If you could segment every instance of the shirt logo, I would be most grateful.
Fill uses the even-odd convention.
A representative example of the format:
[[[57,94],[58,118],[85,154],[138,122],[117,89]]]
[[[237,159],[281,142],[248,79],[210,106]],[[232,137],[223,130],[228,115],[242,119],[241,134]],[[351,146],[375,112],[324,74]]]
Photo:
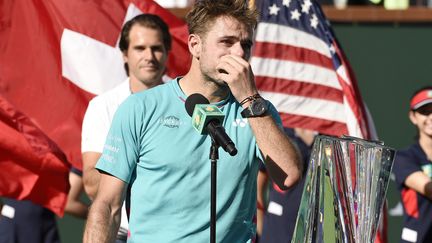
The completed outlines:
[[[247,119],[236,119],[232,122],[232,126],[237,127],[245,127],[247,125],[248,121]]]
[[[175,116],[168,116],[166,117],[161,117],[159,121],[162,125],[167,127],[170,128],[178,128],[180,126],[181,122],[179,118]]]

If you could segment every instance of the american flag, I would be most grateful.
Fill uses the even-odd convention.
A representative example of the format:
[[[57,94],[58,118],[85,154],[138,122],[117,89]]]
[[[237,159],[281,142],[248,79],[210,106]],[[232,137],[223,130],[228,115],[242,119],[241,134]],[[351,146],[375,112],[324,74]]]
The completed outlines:
[[[364,106],[353,73],[341,48],[337,41],[330,25],[320,7],[314,0],[263,0],[257,3],[261,16],[257,29],[251,63],[255,76],[258,88],[262,96],[270,100],[276,107],[280,113],[284,126],[310,129],[325,134],[337,136],[345,134],[362,138],[371,138]]]
[[[323,134],[338,136],[345,134],[352,136],[369,139],[376,139],[376,133],[371,119],[368,115],[360,94],[354,74],[336,38],[329,22],[322,11],[318,3],[313,0],[261,0],[256,4],[261,14],[261,18],[257,28],[253,53],[251,59],[251,65],[254,72],[257,85],[261,95],[272,102],[280,113],[284,126],[294,128],[304,128],[316,131]],[[387,241],[387,216],[385,212],[380,223],[375,242],[383,243]]]

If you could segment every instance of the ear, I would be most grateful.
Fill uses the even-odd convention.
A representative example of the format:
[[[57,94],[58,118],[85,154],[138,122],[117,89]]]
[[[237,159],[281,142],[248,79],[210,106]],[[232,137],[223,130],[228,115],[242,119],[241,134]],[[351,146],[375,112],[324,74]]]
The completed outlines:
[[[198,59],[200,58],[202,43],[201,37],[196,34],[190,34],[188,38],[188,46],[189,50],[193,57]]]
[[[122,54],[123,60],[126,64],[128,61],[127,51],[123,51]]]
[[[412,123],[417,126],[417,117],[415,116],[415,112],[413,111],[409,111],[409,118]]]

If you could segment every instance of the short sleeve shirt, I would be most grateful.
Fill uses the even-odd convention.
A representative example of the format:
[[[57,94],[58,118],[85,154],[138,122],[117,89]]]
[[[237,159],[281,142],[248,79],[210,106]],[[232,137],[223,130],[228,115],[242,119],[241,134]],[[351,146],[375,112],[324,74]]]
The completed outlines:
[[[131,188],[130,237],[128,242],[208,242],[210,233],[210,182],[211,164],[209,158],[211,139],[208,135],[197,133],[192,126],[192,120],[185,110],[185,96],[176,79],[167,83],[138,94],[131,95],[119,108],[115,116],[105,145],[103,154],[97,165],[98,169],[106,172],[130,184]],[[250,242],[255,234],[255,225],[253,221],[256,208],[256,181],[260,156],[259,150],[247,119],[242,118],[240,112],[244,109],[231,97],[216,104],[225,115],[223,126],[238,149],[238,154],[233,157],[220,149],[217,164],[217,228],[216,237],[219,242]],[[272,115],[279,117],[273,106]]]
[[[81,148],[82,153],[87,152],[93,152],[102,153],[104,144],[114,115],[120,104],[131,94],[129,82],[129,78],[116,87],[102,94],[95,97],[90,101],[84,117],[82,125]],[[122,216],[119,234],[126,236],[127,234],[128,223],[125,203],[122,209]]]
[[[426,155],[418,143],[416,143],[407,148],[397,152],[395,160],[393,170],[398,188],[401,193],[401,199],[404,210],[404,220],[401,239],[401,242],[432,242],[432,201],[414,190],[409,188],[405,185],[405,181],[408,176],[415,172],[422,172],[432,178],[432,162],[428,160]]]
[[[129,83],[129,78],[111,90],[95,97],[90,101],[85,114],[82,125],[81,148],[82,153],[87,152],[95,152],[102,153],[104,143],[114,115],[119,106],[131,93]]]

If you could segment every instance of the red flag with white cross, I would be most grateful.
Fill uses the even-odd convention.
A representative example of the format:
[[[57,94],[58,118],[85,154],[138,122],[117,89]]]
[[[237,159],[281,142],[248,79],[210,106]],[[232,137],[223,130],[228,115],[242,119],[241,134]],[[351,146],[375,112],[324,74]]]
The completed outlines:
[[[169,54],[167,75],[171,77],[186,74],[191,59],[187,47],[188,30],[184,22],[152,1],[116,0],[97,1],[77,0],[16,0],[0,2],[0,93],[20,110],[36,121],[42,130],[61,147],[70,162],[76,167],[81,168],[81,155],[80,148],[82,119],[89,100],[94,96],[110,89],[126,79],[121,53],[117,46],[122,25],[127,20],[141,13],[157,14],[168,23],[173,38],[172,53]]]
[[[122,56],[117,44],[119,39],[122,25],[128,20],[141,13],[149,13],[159,15],[169,25],[173,40],[172,49],[176,51],[169,54],[166,76],[173,78],[187,73],[190,61],[187,43],[188,30],[186,24],[168,11],[151,0],[109,0],[99,1],[77,0],[15,0],[13,1],[0,1],[0,94],[19,110],[29,117],[36,129],[40,128],[40,134],[45,134],[56,143],[65,154],[68,161],[78,168],[82,168],[81,153],[81,126],[83,117],[89,101],[94,96],[110,89],[126,79]],[[7,163],[10,178],[13,183],[0,183],[0,195],[20,199],[29,199],[50,209],[61,216],[64,209],[63,199],[67,196],[68,187],[64,186],[53,193],[47,193],[50,188],[47,183],[44,188],[35,178],[51,179],[51,183],[58,185],[68,185],[67,177],[54,176],[53,171],[33,170],[32,164],[52,165],[53,170],[63,175],[64,168],[55,164],[60,162],[56,159],[48,160],[26,152],[32,151],[29,146],[15,146],[13,151],[9,145],[24,141],[22,130],[12,133],[0,133],[0,141],[3,145],[1,154]],[[33,163],[23,163],[18,155],[26,153]],[[41,202],[37,195],[46,195],[45,201]],[[46,202],[56,202],[54,207],[49,206]],[[33,190],[31,195],[24,196],[29,190]],[[4,139],[10,139],[10,144]],[[11,187],[12,184],[21,186]]]

